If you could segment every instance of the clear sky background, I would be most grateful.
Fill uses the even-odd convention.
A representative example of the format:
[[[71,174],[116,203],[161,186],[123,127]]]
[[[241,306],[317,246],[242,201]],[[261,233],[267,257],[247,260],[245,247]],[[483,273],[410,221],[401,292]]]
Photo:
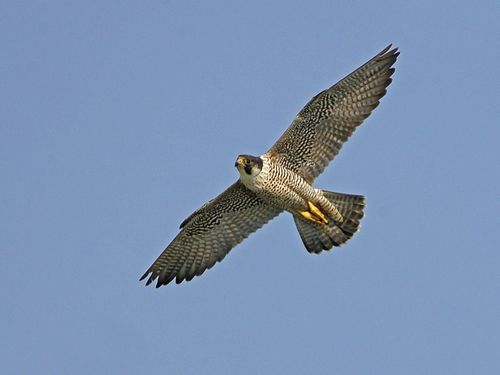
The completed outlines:
[[[203,1],[3,1],[0,5],[0,289],[0,369],[2,374],[445,374],[500,374],[500,247],[499,58],[498,5],[493,1],[343,1]],[[355,134],[315,185],[326,189],[366,195],[368,204],[362,230],[345,247],[316,256],[306,253],[290,215],[281,215],[232,251],[224,261],[191,282],[159,288],[146,287],[138,279],[178,231],[178,224],[196,208],[222,191],[238,177],[233,162],[239,153],[260,154],[267,150],[311,97],[362,64],[391,42],[402,51],[388,94],[374,113]]]

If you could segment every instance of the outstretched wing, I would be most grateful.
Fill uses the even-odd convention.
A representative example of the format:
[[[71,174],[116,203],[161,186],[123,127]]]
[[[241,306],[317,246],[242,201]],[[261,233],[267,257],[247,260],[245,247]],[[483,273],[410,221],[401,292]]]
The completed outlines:
[[[395,72],[392,67],[398,56],[397,48],[392,49],[388,46],[368,62],[328,89],[321,92],[312,99],[306,105],[296,117],[290,126],[268,152],[273,157],[278,158],[279,162],[299,174],[311,183],[317,177],[339,152],[343,144],[352,134],[358,125],[362,123],[378,105],[381,98],[385,95],[387,86],[391,83],[391,75]]]
[[[158,279],[156,287],[167,284],[175,278],[177,283],[190,280],[195,276],[199,276],[207,269],[211,268],[216,262],[221,261],[232,248],[238,244],[250,234],[258,229],[282,211],[264,202],[238,180],[220,195],[203,206],[187,218],[181,225],[181,231],[167,247],[140,279],[144,279],[151,273],[146,285]]]

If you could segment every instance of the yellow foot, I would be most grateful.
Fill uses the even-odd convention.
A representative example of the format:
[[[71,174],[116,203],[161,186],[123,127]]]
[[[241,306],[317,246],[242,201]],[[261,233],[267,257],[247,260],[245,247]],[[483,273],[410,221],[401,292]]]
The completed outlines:
[[[321,210],[311,202],[307,201],[309,209],[308,211],[299,211],[299,215],[300,213],[306,219],[318,224],[328,224],[328,220]]]
[[[308,203],[309,209],[312,214],[320,219],[320,221],[324,223],[324,224],[328,224],[328,220],[321,210],[311,202],[309,200]]]

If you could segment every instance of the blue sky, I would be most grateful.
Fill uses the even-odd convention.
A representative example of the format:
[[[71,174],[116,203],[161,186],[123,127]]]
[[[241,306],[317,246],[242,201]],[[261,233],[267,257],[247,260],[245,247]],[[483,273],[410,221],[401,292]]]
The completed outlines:
[[[498,7],[492,2],[423,1],[415,2],[388,1],[372,2],[156,1],[139,2],[3,1],[0,7],[0,224],[1,310],[0,370],[6,374],[164,373],[169,374],[498,374],[500,370],[500,257],[498,235],[500,202],[498,98],[499,76]],[[195,209],[238,178],[233,164],[237,154],[259,154],[267,150],[311,97],[366,61],[391,42],[401,49],[394,80],[381,104],[315,184],[324,189],[367,195],[368,204],[362,230],[345,247],[316,256],[306,253],[289,215],[281,215],[232,251],[224,261],[191,282],[154,289],[137,280],[178,231],[178,224]]]

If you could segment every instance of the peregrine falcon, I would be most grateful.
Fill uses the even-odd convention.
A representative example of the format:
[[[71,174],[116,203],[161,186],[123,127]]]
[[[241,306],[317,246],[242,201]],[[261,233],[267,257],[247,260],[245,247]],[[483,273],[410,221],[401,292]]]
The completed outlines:
[[[305,248],[311,253],[317,253],[345,243],[358,231],[365,207],[364,196],[327,191],[312,187],[314,181],[339,152],[343,144],[378,105],[392,80],[393,66],[399,54],[398,50],[389,45],[369,61],[334,85],[312,98],[299,113],[285,132],[267,152],[260,156],[239,155],[235,163],[240,178],[226,190],[193,213],[180,224],[180,231],[177,235],[140,279],[148,278],[146,286],[157,280],[156,288],[169,283],[174,279],[180,284],[183,280],[189,281],[222,260],[230,250],[277,215],[284,211],[291,213]]]

